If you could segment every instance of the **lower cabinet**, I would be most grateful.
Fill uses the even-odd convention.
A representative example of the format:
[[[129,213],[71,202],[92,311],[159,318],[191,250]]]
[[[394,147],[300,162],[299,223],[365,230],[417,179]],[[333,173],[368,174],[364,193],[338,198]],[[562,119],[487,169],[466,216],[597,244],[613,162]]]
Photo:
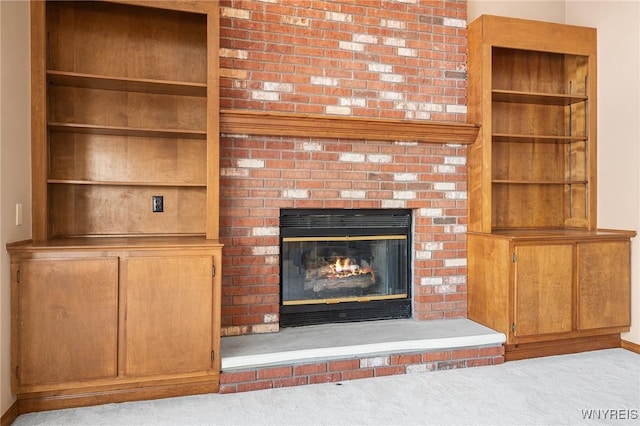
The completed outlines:
[[[621,231],[568,232],[562,231],[539,234],[531,232],[518,232],[489,234],[470,233],[468,237],[468,292],[469,318],[503,333],[507,336],[505,359],[515,359],[619,346],[621,332],[628,331],[630,324],[630,239],[636,233]]]
[[[514,319],[512,323],[513,337],[540,335],[554,333],[564,333],[573,331],[574,304],[573,287],[573,246],[569,244],[559,244],[555,245],[539,244],[534,245],[514,244],[513,251],[515,255],[512,260],[514,272]]]
[[[631,309],[630,264],[630,242],[626,241],[599,242],[585,242],[577,245],[577,275],[578,297],[577,328],[581,330],[598,329],[610,327],[620,327],[626,330],[630,324]],[[602,267],[593,267],[599,265]]]
[[[129,376],[146,376],[151,375],[185,373],[212,370],[214,357],[214,335],[212,314],[214,297],[211,279],[213,265],[211,256],[186,256],[182,257],[140,257],[123,260],[123,267],[126,278],[123,288],[125,317],[123,334],[124,350],[124,375]]]
[[[85,405],[211,392],[219,390],[220,293],[221,246],[210,242],[197,244],[132,244],[93,243],[89,246],[61,247],[52,242],[42,246],[27,243],[10,245],[12,280],[12,391],[17,394],[20,413]]]
[[[14,341],[14,390],[56,386],[61,384],[86,380],[99,380],[112,379],[118,377],[118,257],[99,257],[95,258],[61,259],[38,259],[24,258],[14,264],[16,281],[14,295]]]

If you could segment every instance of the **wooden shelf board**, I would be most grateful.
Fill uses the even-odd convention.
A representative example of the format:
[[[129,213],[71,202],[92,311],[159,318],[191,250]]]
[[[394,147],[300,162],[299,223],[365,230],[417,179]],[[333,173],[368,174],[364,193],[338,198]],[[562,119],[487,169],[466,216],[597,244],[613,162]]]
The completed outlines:
[[[589,181],[581,180],[558,181],[538,180],[531,180],[531,181],[499,179],[500,180],[492,180],[492,183],[501,184],[509,184],[532,185],[587,185]]]
[[[529,143],[553,143],[566,144],[576,142],[583,142],[587,140],[587,137],[583,136],[573,136],[551,135],[529,135],[521,134],[499,133],[494,133],[492,136],[493,142],[506,142]]]
[[[125,78],[52,70],[47,71],[49,84],[82,88],[138,92],[185,96],[206,97],[207,93],[207,88],[206,84],[198,83],[145,79]]]
[[[136,128],[120,126],[106,126],[85,124],[65,123],[49,123],[49,129],[53,131],[73,133],[125,136],[150,137],[172,138],[181,139],[198,139],[205,140],[207,135],[206,131],[167,129]]]
[[[495,228],[489,233],[469,231],[469,234],[481,235],[489,237],[517,239],[572,239],[574,240],[603,239],[623,237],[635,237],[637,233],[633,230],[621,230],[601,229],[571,228],[567,227],[561,228],[552,228],[544,227],[542,228]]]
[[[581,96],[561,94],[555,94],[507,90],[493,89],[492,92],[493,101],[496,102],[521,103],[547,105],[565,106],[581,102],[585,102],[589,99],[585,96]]]
[[[200,187],[205,188],[207,184],[203,183],[177,182],[149,182],[127,181],[98,181],[84,180],[62,179],[48,179],[46,183],[53,184],[89,185],[108,186],[134,186],[157,187]]]
[[[475,142],[480,126],[470,124],[458,123],[446,123],[429,121],[347,117],[319,115],[307,115],[291,113],[270,113],[258,111],[232,110],[220,110],[220,127],[221,133],[232,134],[244,134],[270,136],[307,137],[366,140],[407,141],[426,143],[453,144],[470,144]]]
[[[129,249],[134,248],[138,249],[163,247],[168,248],[201,247],[199,246],[222,246],[218,240],[205,239],[204,234],[171,234],[153,235],[149,234],[139,235],[117,235],[98,235],[76,236],[52,239],[44,241],[34,241],[30,240],[11,243],[6,246],[9,251],[24,251],[66,249],[94,249],[98,250],[107,249]]]

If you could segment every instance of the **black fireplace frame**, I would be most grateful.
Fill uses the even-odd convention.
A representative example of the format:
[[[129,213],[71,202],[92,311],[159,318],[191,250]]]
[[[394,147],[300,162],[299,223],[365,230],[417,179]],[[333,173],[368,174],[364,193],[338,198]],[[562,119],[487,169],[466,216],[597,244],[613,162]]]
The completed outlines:
[[[412,256],[412,211],[408,209],[280,209],[280,327],[290,327],[322,324],[410,318],[412,314]],[[289,237],[319,237],[370,236],[400,235],[407,235],[407,298],[395,299],[319,304],[285,305],[283,298],[283,239]]]

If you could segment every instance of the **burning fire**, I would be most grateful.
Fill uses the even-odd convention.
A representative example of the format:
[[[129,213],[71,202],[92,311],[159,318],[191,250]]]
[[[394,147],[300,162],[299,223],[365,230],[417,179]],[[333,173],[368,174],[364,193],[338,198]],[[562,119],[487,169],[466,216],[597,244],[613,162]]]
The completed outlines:
[[[312,288],[314,292],[329,290],[344,289],[365,288],[375,284],[376,280],[372,267],[364,259],[361,265],[357,260],[350,258],[336,258],[335,262],[333,258],[327,258],[325,264],[316,268],[312,268],[307,271],[307,281],[305,281],[305,289]]]
[[[348,258],[338,258],[334,264],[330,265],[332,271],[338,278],[342,278],[350,276],[365,274],[370,272],[370,270],[364,271],[366,270],[361,269],[359,265],[355,263],[351,263],[351,260]]]

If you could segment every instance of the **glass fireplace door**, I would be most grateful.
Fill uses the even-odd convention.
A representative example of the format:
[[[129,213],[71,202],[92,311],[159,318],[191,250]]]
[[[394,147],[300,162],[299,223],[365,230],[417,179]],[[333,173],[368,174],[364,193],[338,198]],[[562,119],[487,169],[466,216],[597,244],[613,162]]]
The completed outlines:
[[[285,327],[347,322],[407,318],[411,317],[411,231],[412,215],[409,209],[282,209],[280,216],[280,326]]]
[[[363,302],[394,299],[406,299],[408,295],[407,235],[373,236],[286,237],[282,239],[282,306],[354,302]]]

